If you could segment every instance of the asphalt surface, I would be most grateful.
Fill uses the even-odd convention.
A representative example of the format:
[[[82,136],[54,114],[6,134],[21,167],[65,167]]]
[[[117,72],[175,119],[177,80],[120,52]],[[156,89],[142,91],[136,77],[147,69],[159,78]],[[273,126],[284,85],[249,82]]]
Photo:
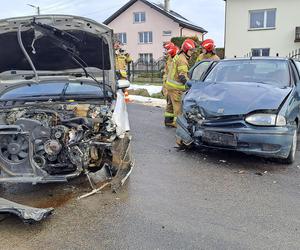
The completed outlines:
[[[103,194],[97,194],[91,197],[77,201],[76,196],[89,190],[85,179],[79,179],[67,184],[57,184],[33,186],[29,185],[5,185],[1,188],[0,195],[13,200],[41,207],[52,206],[56,207],[55,212],[51,217],[41,223],[30,225],[24,224],[14,216],[2,217],[0,224],[0,249],[7,249],[300,249],[300,165],[300,152],[297,152],[297,162],[289,166],[259,158],[231,152],[202,150],[180,151],[175,146],[175,130],[164,128],[162,124],[162,109],[131,104],[129,109],[133,138],[133,149],[136,166],[128,182],[121,192],[114,194],[107,188]]]

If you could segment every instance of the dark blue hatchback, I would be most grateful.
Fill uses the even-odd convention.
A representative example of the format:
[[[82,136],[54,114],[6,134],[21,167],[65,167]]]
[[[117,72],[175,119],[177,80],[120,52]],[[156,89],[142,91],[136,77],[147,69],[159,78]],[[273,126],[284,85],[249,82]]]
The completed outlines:
[[[291,59],[277,58],[255,58],[224,60],[219,62],[203,61],[194,66],[190,71],[191,79],[189,83],[191,87],[183,97],[183,113],[177,120],[176,136],[178,145],[184,147],[192,145],[240,151],[249,154],[253,154],[267,157],[283,159],[287,163],[294,162],[297,144],[297,133],[300,120],[300,62]]]

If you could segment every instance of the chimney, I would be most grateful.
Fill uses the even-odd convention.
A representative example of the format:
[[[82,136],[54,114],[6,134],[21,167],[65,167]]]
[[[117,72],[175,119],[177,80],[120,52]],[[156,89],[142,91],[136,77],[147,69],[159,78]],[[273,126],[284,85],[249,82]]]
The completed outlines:
[[[166,11],[170,11],[170,0],[164,0],[164,7]]]

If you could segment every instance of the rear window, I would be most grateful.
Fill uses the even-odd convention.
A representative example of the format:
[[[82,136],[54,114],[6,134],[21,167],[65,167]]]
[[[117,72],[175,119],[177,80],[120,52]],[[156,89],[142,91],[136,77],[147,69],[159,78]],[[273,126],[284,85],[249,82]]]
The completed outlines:
[[[290,74],[288,64],[288,62],[283,60],[252,60],[223,61],[219,62],[212,70],[206,78],[205,81],[210,82],[246,82],[261,83],[273,85],[279,87],[285,87],[290,85]]]

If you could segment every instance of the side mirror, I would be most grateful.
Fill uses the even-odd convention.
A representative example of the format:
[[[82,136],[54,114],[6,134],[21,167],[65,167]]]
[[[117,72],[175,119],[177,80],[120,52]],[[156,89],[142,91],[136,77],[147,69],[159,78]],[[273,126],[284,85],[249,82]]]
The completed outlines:
[[[120,79],[122,80],[118,80],[117,83],[118,88],[121,89],[129,88],[130,86],[130,82],[128,80]]]

